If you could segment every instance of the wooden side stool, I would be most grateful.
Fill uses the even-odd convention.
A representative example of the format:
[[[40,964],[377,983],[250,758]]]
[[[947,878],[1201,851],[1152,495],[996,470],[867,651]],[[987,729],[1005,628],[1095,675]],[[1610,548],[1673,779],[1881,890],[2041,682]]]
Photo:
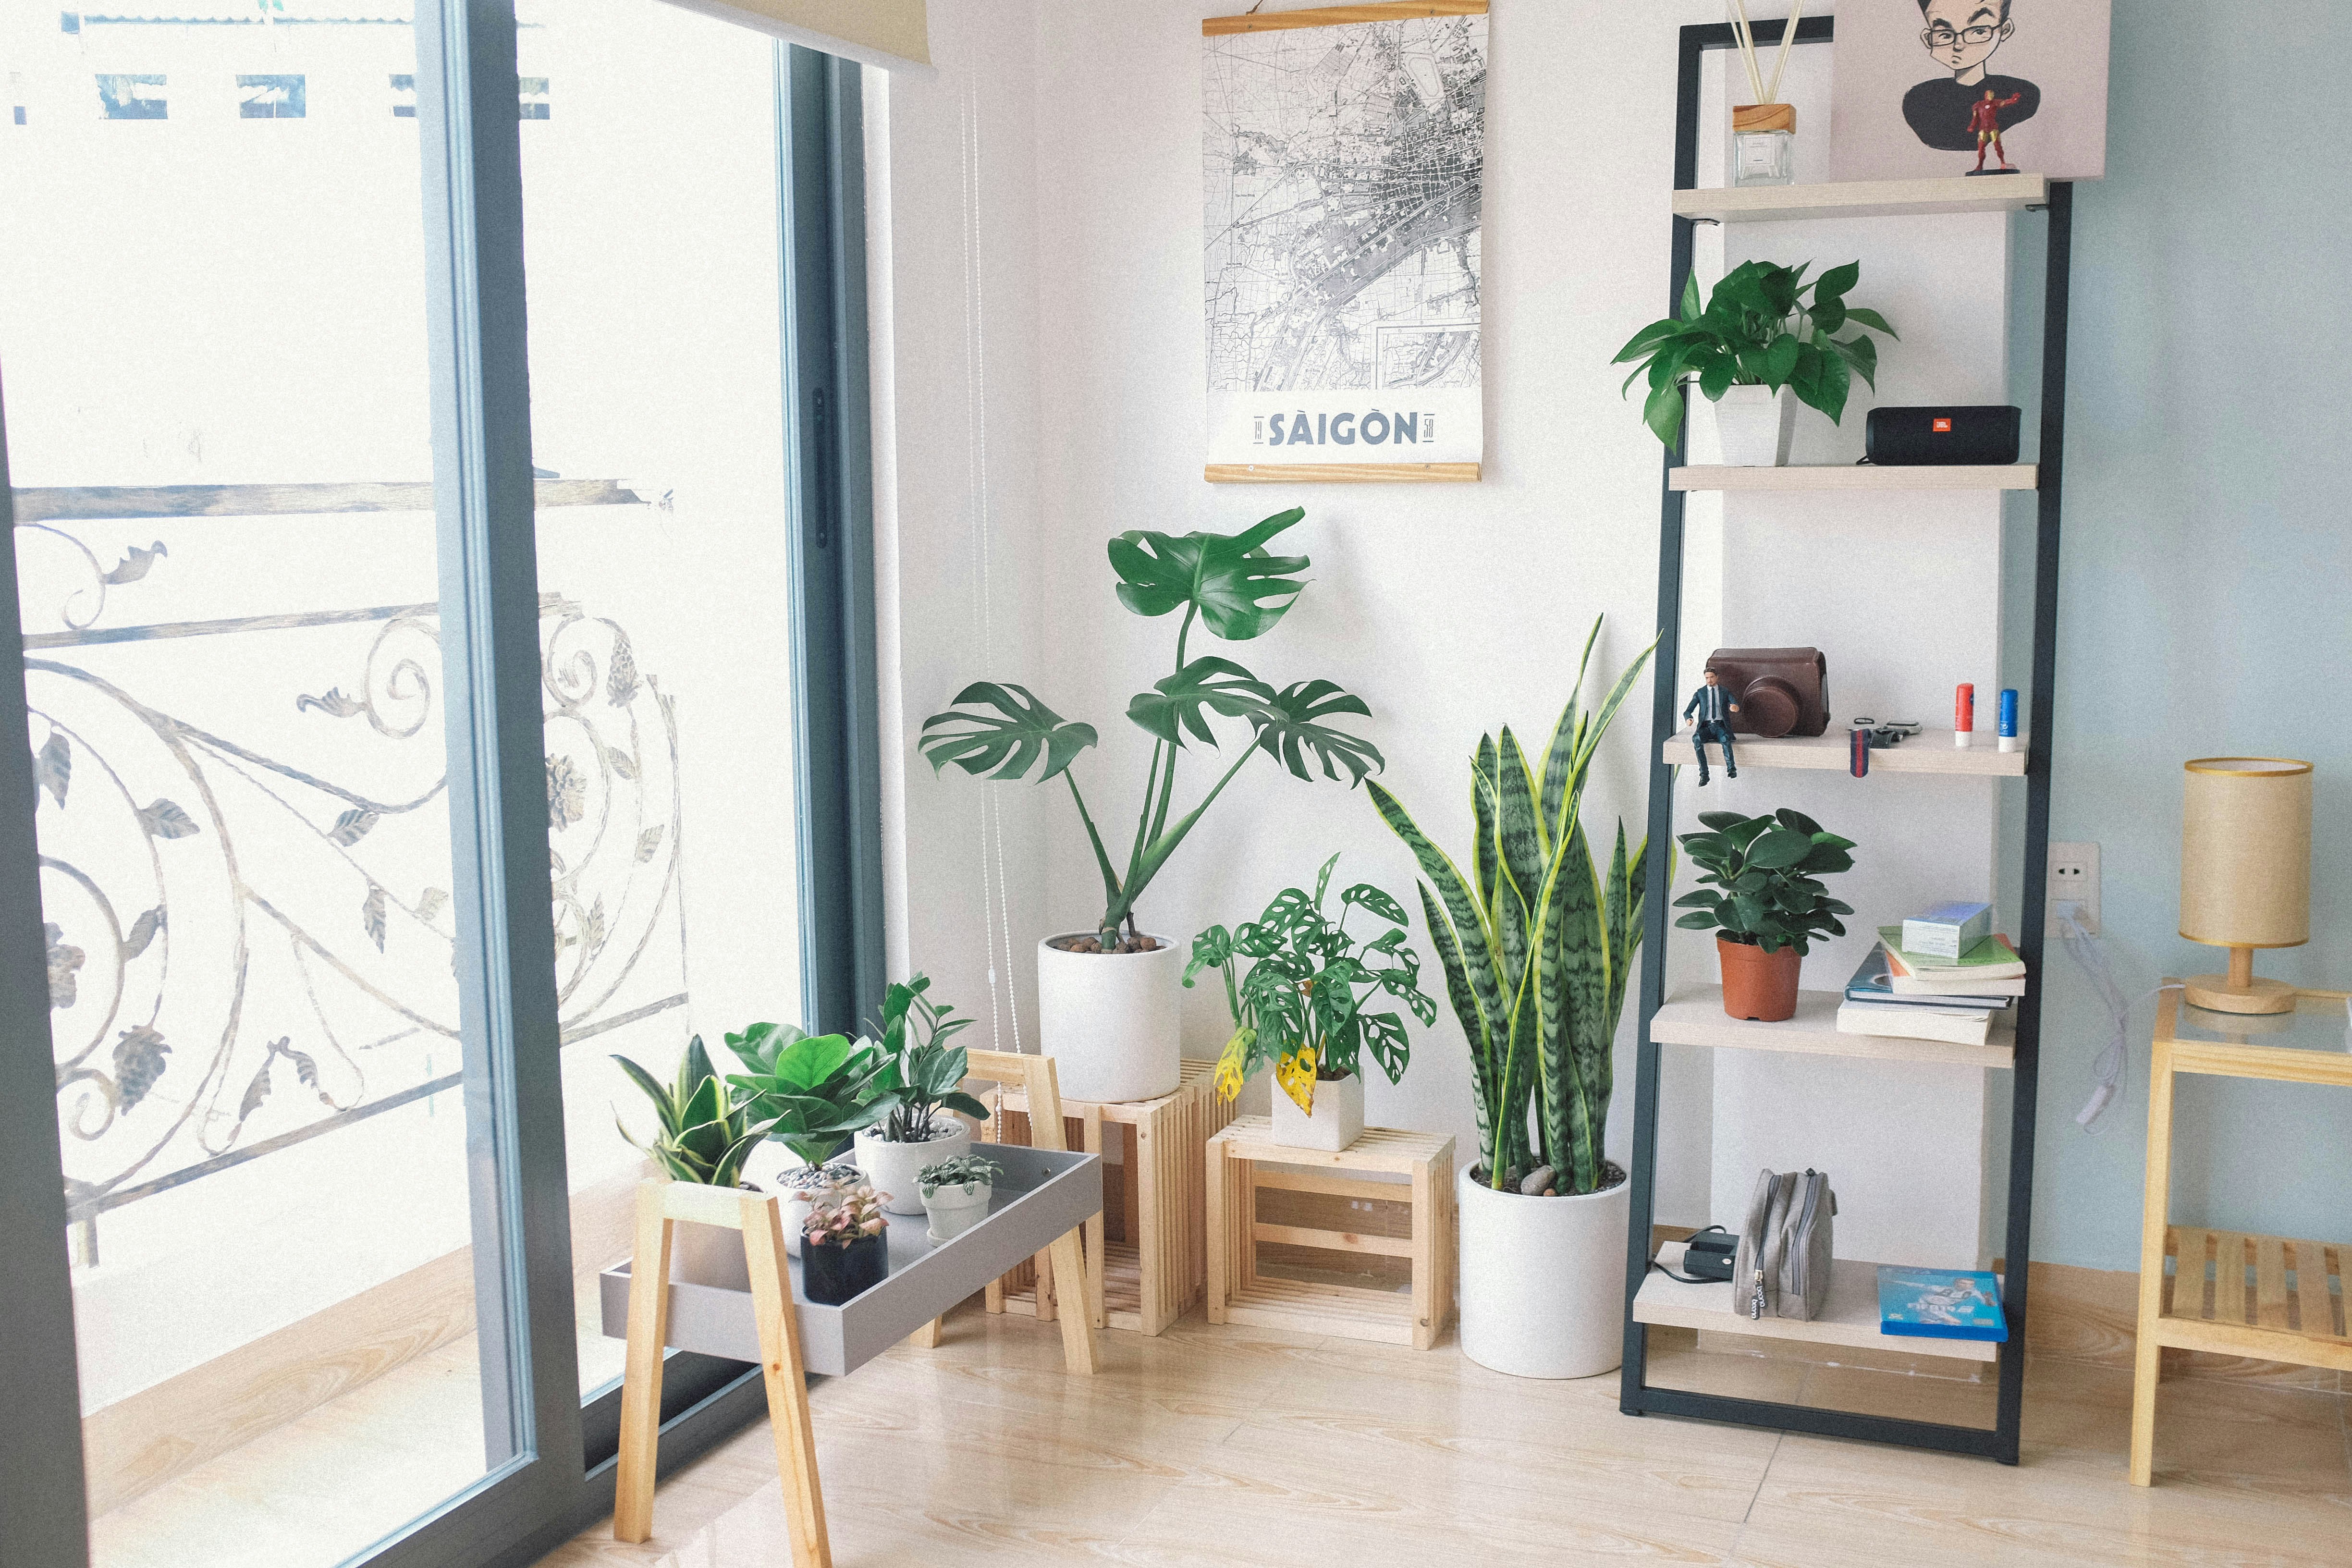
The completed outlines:
[[[1062,1101],[1084,1152],[1103,1153],[1107,1138],[1120,1141],[1121,1164],[1106,1164],[1105,1215],[1089,1223],[1086,1240],[1094,1325],[1158,1336],[1202,1296],[1205,1285],[1207,1246],[1204,1151],[1208,1138],[1232,1121],[1232,1106],[1215,1094],[1213,1061],[1183,1060],[1180,1088],[1167,1096],[1134,1102]],[[984,1300],[987,1310],[1053,1318],[1057,1310],[1051,1265],[1031,1261],[990,1288]],[[992,1137],[1010,1142],[1030,1142],[1028,1094],[1018,1084],[1007,1083],[999,1096]]]
[[[1269,1118],[1239,1118],[1208,1140],[1205,1154],[1209,1228],[1207,1299],[1209,1321],[1266,1326],[1432,1349],[1452,1313],[1454,1237],[1454,1141],[1452,1136],[1370,1128],[1348,1149],[1334,1153],[1272,1142]],[[1338,1284],[1282,1279],[1258,1273],[1259,1242],[1408,1259],[1411,1267],[1411,1295]],[[1257,1218],[1259,1189],[1319,1194],[1381,1205],[1410,1205],[1410,1235],[1404,1237],[1264,1223]],[[1343,1172],[1405,1175],[1410,1184],[1334,1173]],[[1267,1163],[1305,1169],[1267,1171]]]

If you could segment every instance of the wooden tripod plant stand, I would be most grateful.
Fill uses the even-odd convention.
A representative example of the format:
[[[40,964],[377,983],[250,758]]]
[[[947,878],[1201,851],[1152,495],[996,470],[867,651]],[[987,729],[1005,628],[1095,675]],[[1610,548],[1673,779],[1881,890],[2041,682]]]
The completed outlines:
[[[649,1180],[639,1188],[634,1253],[628,1270],[605,1273],[607,1332],[612,1332],[617,1289],[626,1288],[626,1352],[614,1520],[615,1540],[642,1543],[651,1536],[664,1353],[673,1342],[675,1300],[706,1344],[686,1340],[678,1347],[747,1357],[743,1315],[753,1321],[789,1520],[794,1568],[831,1568],[830,1552],[807,1390],[807,1373],[845,1374],[898,1342],[936,1346],[943,1312],[1042,1247],[1061,1279],[1077,1281],[1084,1300],[1089,1268],[1080,1241],[1084,1225],[1102,1209],[1100,1157],[1066,1151],[1055,1068],[1051,1058],[971,1050],[970,1074],[1023,1087],[1037,1117],[1038,1147],[1001,1150],[1007,1171],[989,1217],[950,1241],[929,1249],[910,1220],[892,1229],[890,1272],[882,1282],[839,1308],[796,1300],[778,1194]],[[751,1284],[748,1304],[740,1292],[669,1282],[673,1226],[681,1220],[739,1231],[742,1237]],[[1075,1310],[1059,1315],[1067,1371],[1090,1375],[1097,1368],[1091,1315]]]

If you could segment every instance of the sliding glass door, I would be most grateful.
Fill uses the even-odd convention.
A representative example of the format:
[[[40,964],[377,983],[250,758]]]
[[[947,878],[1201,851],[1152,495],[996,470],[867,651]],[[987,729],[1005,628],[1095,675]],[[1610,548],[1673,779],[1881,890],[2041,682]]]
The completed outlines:
[[[27,768],[0,767],[0,805],[37,840],[0,870],[0,910],[38,899],[38,921],[0,925],[0,1016],[8,1067],[54,1081],[54,1106],[13,1107],[0,1182],[63,1181],[64,1212],[0,1195],[30,1246],[8,1300],[71,1301],[46,1330],[79,1397],[90,1562],[115,1566],[471,1563],[526,1555],[593,1517],[620,1357],[602,1331],[595,1273],[619,1258],[654,1117],[613,1056],[667,1077],[695,1034],[727,1065],[720,1037],[758,1017],[845,1025],[876,962],[872,695],[863,503],[863,422],[838,417],[862,351],[856,71],[653,0],[452,1],[357,7],[277,1],[0,17],[0,76],[15,97],[0,132],[0,366],[16,575],[0,686]],[[676,1436],[757,1411],[756,1375],[714,1362],[675,1372],[673,1392],[711,1399]],[[0,1474],[0,1521],[62,1518]],[[814,930],[802,914],[812,865],[842,917]]]

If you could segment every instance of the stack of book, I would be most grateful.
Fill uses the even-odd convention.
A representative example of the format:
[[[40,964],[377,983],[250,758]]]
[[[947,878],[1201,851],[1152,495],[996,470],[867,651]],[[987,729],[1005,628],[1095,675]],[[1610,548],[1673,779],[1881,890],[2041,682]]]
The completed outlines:
[[[1996,1019],[2023,994],[2027,968],[2005,936],[1995,933],[1979,938],[1955,957],[1947,958],[1905,950],[1901,926],[1880,927],[1881,940],[1850,980],[1835,1022],[1839,1032],[1982,1045],[1990,1037]]]

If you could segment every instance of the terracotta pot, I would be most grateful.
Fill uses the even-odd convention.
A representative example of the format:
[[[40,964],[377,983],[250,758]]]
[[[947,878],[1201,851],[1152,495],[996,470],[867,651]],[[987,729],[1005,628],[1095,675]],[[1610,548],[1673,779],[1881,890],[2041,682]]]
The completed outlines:
[[[1726,1014],[1735,1018],[1765,1022],[1785,1021],[1795,1016],[1802,956],[1792,947],[1786,946],[1767,954],[1759,945],[1734,942],[1718,935],[1717,942]]]

